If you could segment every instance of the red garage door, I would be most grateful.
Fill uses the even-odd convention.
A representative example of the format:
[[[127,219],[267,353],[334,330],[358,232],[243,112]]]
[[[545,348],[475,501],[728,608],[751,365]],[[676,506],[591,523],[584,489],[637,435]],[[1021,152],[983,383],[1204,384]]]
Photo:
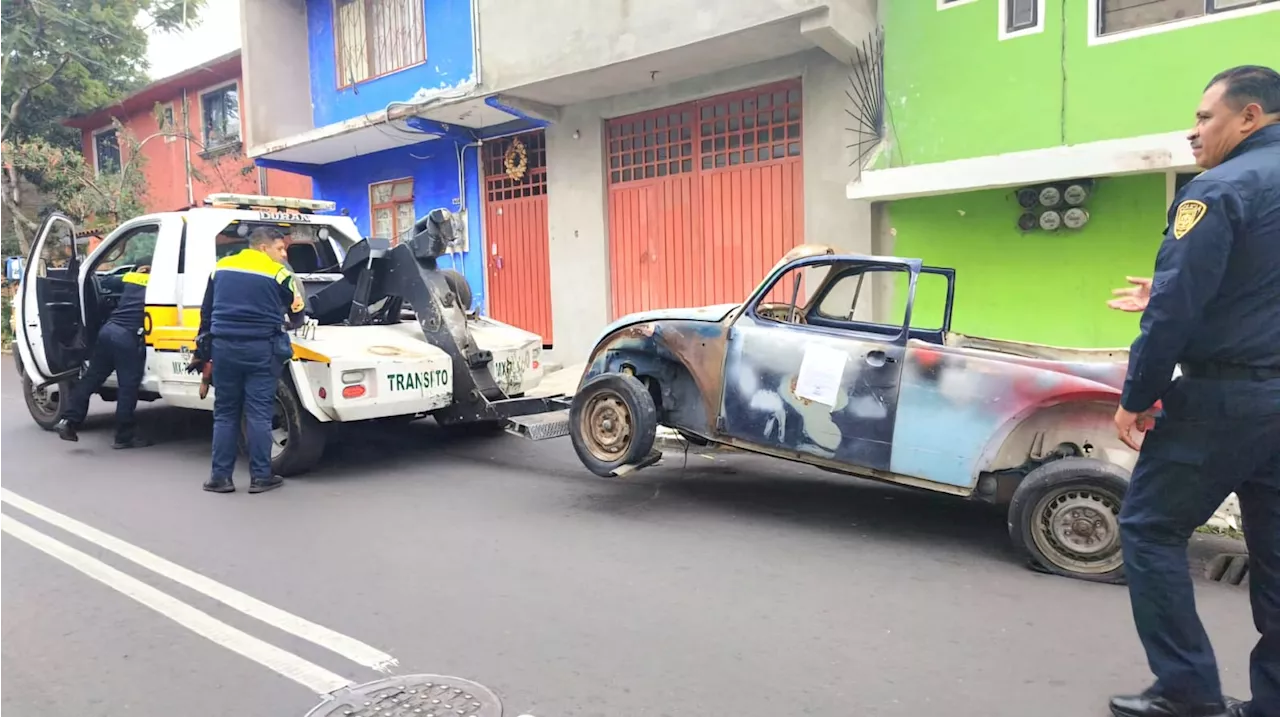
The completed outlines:
[[[548,347],[553,341],[552,333],[545,135],[540,131],[484,143],[485,193],[485,232],[488,254],[487,263],[489,314],[495,319],[539,334]]]
[[[611,120],[607,123],[607,175],[609,190],[609,238],[613,317],[640,310],[741,301],[783,253],[803,240],[803,198],[801,144],[801,85],[798,79]]]

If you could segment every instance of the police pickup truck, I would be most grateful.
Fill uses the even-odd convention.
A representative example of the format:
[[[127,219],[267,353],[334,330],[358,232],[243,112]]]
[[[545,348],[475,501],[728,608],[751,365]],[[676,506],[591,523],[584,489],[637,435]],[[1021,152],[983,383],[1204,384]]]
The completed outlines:
[[[102,277],[149,266],[144,330],[147,360],[139,399],[211,412],[216,384],[201,398],[201,375],[186,371],[195,347],[205,283],[218,259],[246,248],[248,233],[261,224],[283,229],[288,239],[287,260],[305,288],[308,322],[291,336],[294,353],[277,387],[273,428],[273,471],[292,476],[315,467],[334,424],[375,419],[413,419],[433,415],[441,425],[505,426],[512,417],[531,417],[561,407],[551,399],[522,397],[542,380],[542,337],[475,314],[465,276],[436,264],[457,228],[448,210],[438,209],[416,223],[413,237],[395,246],[384,240],[361,239],[351,218],[335,214],[332,202],[251,195],[215,194],[202,207],[131,218],[92,247],[65,215],[54,213],[45,219],[32,246],[16,296],[17,361],[30,414],[46,431],[54,426],[73,383],[83,369],[99,327],[117,298],[103,289]],[[114,400],[115,376],[101,390],[103,400]]]

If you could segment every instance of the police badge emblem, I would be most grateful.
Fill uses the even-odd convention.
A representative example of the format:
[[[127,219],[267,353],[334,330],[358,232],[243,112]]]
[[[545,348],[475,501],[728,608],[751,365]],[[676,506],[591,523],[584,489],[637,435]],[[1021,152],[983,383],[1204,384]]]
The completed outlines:
[[[1185,200],[1178,207],[1173,225],[1173,235],[1175,239],[1180,239],[1190,232],[1203,217],[1207,211],[1207,205],[1197,200]]]

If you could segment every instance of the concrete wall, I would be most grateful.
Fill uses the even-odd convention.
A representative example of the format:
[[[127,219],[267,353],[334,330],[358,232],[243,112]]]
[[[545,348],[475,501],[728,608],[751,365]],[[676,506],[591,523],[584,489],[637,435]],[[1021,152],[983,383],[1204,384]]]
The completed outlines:
[[[886,99],[891,110],[892,151],[881,154],[879,168],[920,164],[1190,129],[1203,87],[1219,71],[1238,64],[1277,63],[1280,12],[1261,7],[1216,15],[1211,23],[1184,25],[1172,23],[1156,32],[1091,45],[1089,1],[1044,4],[1043,31],[1004,39],[998,38],[1000,0],[975,0],[945,7],[928,0],[895,0],[881,3],[886,42]],[[1153,57],[1162,58],[1160,65],[1148,64]]]
[[[421,217],[440,206],[456,212],[461,206],[454,201],[460,199],[457,145],[451,140],[436,140],[401,148],[387,150],[326,165],[314,176],[315,198],[335,201],[339,210],[347,210],[364,237],[372,234],[369,184],[410,177],[414,180],[414,208],[416,216]],[[465,204],[468,210],[468,249],[460,266],[455,266],[452,256],[441,259],[441,265],[458,268],[467,278],[472,290],[474,306],[484,308],[486,292],[484,255],[480,240],[482,216],[477,148],[469,147],[464,152],[465,180]]]
[[[486,87],[504,89],[602,67],[809,13],[823,13],[830,5],[850,5],[849,0],[703,0],[695,4],[685,0],[558,0],[550,13],[544,3],[503,0],[473,0],[478,3],[481,33],[481,57]]]
[[[1125,275],[1150,276],[1165,224],[1167,182],[1163,173],[1101,178],[1088,202],[1089,222],[1079,230],[1019,232],[1014,223],[1022,210],[1010,190],[989,190],[892,202],[889,208],[897,254],[922,258],[926,264],[954,268],[957,272],[953,330],[970,335],[1084,348],[1127,347],[1137,334],[1140,315],[1114,311],[1105,306],[1113,288],[1125,285]],[[921,320],[940,314],[946,284],[920,281],[915,308]],[[900,311],[905,298],[905,283],[900,283],[893,304]]]
[[[360,82],[354,86],[339,87],[334,28],[334,3],[330,0],[307,0],[305,29],[311,39],[309,54],[309,77],[314,126],[321,127],[384,109],[391,102],[405,102],[473,81],[474,77],[471,4],[465,0],[425,0],[426,62]]]
[[[307,18],[305,0],[241,0],[243,93],[259,100],[242,108],[243,136],[245,147],[250,148],[313,129],[310,88],[307,65],[303,60],[308,56]]]
[[[554,358],[567,364],[582,360],[609,319],[609,271],[606,192],[602,133],[606,119],[795,77],[803,78],[805,218],[806,241],[828,243],[849,251],[866,253],[872,250],[869,207],[845,198],[845,184],[857,174],[846,146],[847,68],[819,49],[637,93],[563,107],[560,121],[547,128],[552,306],[556,337]]]

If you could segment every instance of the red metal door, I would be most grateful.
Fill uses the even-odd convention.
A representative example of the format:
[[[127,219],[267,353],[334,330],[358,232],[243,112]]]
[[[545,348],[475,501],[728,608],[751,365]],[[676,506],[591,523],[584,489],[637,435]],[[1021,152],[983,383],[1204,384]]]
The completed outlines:
[[[545,137],[543,132],[537,131],[484,143],[483,162],[485,169],[485,231],[488,252],[487,263],[489,313],[494,319],[540,334],[546,347],[553,342],[552,329]]]
[[[639,310],[740,301],[786,251],[803,241],[803,191],[801,145],[801,88],[797,79],[616,119],[607,123],[612,312],[614,317]]]

